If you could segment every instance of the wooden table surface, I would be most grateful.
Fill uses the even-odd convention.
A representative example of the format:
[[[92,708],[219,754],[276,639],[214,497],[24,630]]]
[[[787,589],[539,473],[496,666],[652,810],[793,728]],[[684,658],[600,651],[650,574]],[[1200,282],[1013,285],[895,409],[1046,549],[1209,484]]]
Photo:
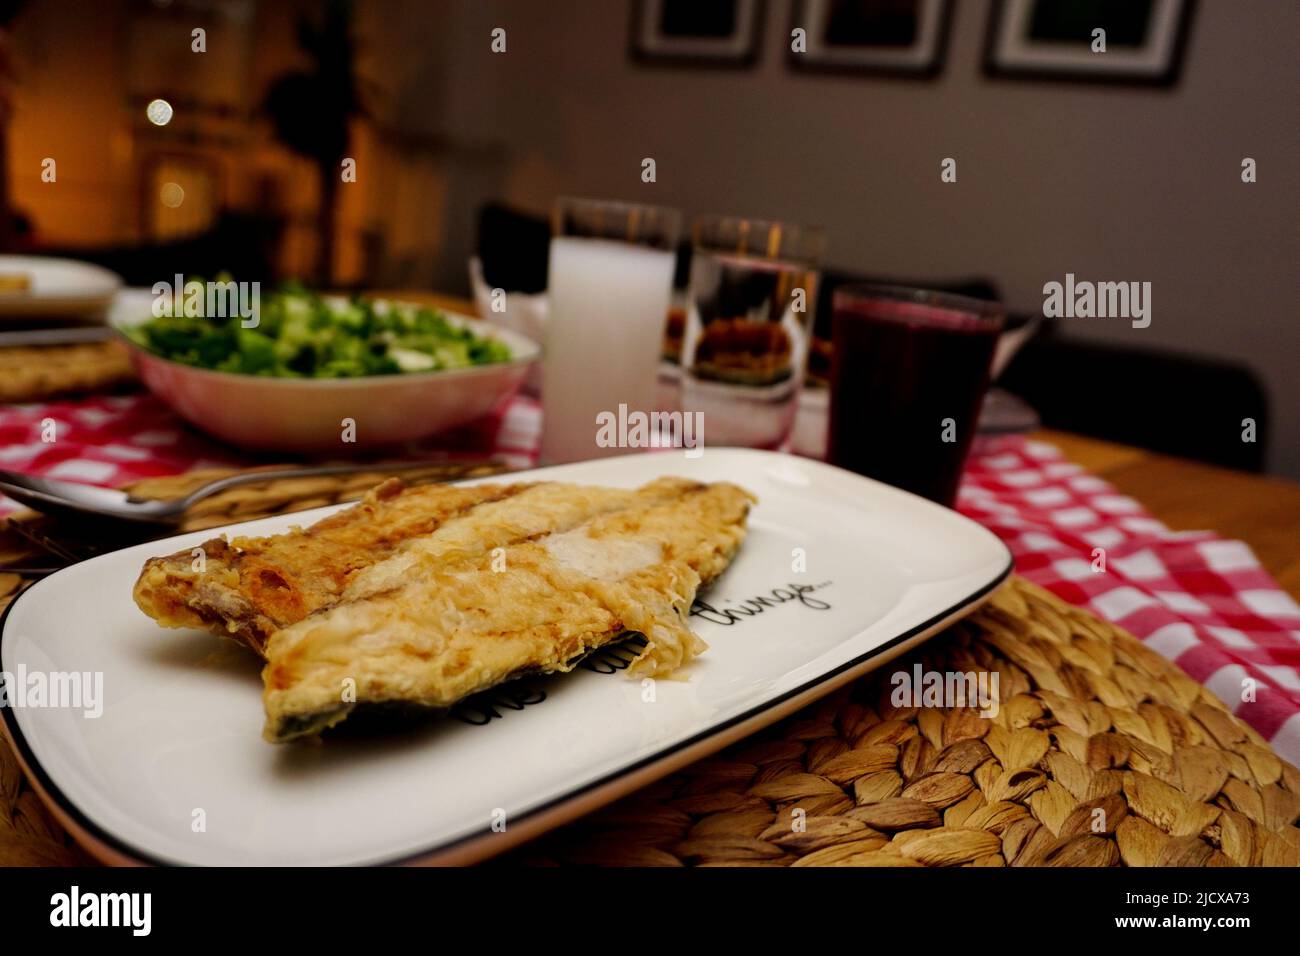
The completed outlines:
[[[1245,541],[1290,596],[1300,601],[1300,483],[1238,472],[1074,434],[1043,429],[1032,436],[1059,447],[1069,459],[1113,484],[1118,490],[1142,503],[1153,516],[1175,530],[1213,530],[1224,536]],[[463,298],[405,290],[372,294],[422,302],[437,308],[474,315],[474,303]]]

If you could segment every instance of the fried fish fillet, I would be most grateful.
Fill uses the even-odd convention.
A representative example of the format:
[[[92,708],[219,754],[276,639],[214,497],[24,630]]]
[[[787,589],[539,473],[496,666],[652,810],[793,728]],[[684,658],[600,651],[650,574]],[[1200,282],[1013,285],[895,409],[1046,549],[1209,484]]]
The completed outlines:
[[[466,487],[435,485],[409,487],[393,478],[371,490],[357,505],[330,516],[303,530],[263,538],[216,538],[205,542],[199,555],[190,549],[148,560],[135,586],[133,595],[140,609],[166,627],[198,628],[239,639],[261,655],[268,637],[277,629],[295,623],[317,609],[337,601],[353,574],[394,554],[407,542],[433,531],[478,506],[525,492],[530,484],[491,484]]]
[[[263,538],[212,539],[203,545],[201,565],[192,549],[148,560],[136,584],[133,595],[140,609],[164,626],[198,628],[239,639],[263,656],[269,635],[344,597],[354,597],[384,586],[382,576],[409,573],[409,562],[387,564],[378,577],[367,576],[367,570],[415,543],[425,557],[447,559],[482,553],[552,531],[567,529],[595,515],[625,507],[639,500],[666,500],[678,490],[677,479],[663,479],[637,491],[552,484],[486,484],[467,487],[436,485],[409,487],[392,478],[369,492],[358,504],[321,520],[307,529]],[[437,541],[421,539],[439,530]]]
[[[647,642],[628,672],[637,676],[671,671],[706,648],[686,624],[697,589],[725,570],[743,540],[752,495],[732,484],[661,479],[633,492],[545,483],[477,507],[353,576],[338,602],[270,635],[264,672],[265,738],[278,742],[319,732],[345,719],[358,704],[397,703],[440,709],[503,681],[525,674],[568,671],[584,653],[633,630],[644,634]]]

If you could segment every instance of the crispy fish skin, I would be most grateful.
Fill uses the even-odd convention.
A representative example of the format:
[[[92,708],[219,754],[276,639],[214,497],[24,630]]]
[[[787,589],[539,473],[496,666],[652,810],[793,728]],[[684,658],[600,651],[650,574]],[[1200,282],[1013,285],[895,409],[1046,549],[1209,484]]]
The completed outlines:
[[[634,490],[547,482],[536,484],[515,494],[494,499],[443,524],[436,532],[414,540],[391,560],[379,561],[358,572],[348,583],[340,599],[349,602],[400,588],[414,575],[420,575],[506,547],[574,527],[597,516],[632,507],[675,500],[697,484],[683,479],[665,476]]]
[[[471,528],[446,528],[369,571],[359,596],[318,612],[270,637],[264,673],[265,738],[276,743],[319,732],[345,719],[358,703],[400,703],[446,709],[465,697],[521,674],[568,671],[582,654],[634,629],[646,635],[647,645],[628,671],[635,676],[671,672],[706,648],[685,622],[698,588],[724,571],[742,542],[752,495],[734,485],[667,479],[639,489],[635,503],[573,525],[528,537],[494,555],[492,548],[465,549]],[[504,510],[508,502],[470,512],[463,522],[487,521],[481,532],[490,534],[490,511]],[[589,494],[591,489],[554,484],[549,493],[557,505],[567,495]]]
[[[399,479],[389,479],[368,492],[358,504],[325,518],[306,529],[263,538],[215,538],[203,544],[203,570],[195,569],[195,556],[189,549],[147,561],[132,592],[139,609],[165,627],[197,628],[238,639],[262,655],[270,634],[337,600],[353,574],[390,556],[411,540],[430,533],[477,506],[524,492],[530,484],[490,484],[467,487],[444,485],[405,486]]]
[[[411,562],[385,561],[412,546],[426,561],[463,558],[577,524],[597,514],[625,507],[645,496],[667,498],[677,490],[680,479],[662,479],[639,491],[598,487],[555,486],[550,483],[481,484],[468,487],[445,485],[406,486],[398,479],[390,479],[368,492],[360,502],[303,530],[261,538],[212,539],[204,544],[204,570],[196,570],[191,550],[148,560],[137,581],[133,597],[143,612],[166,627],[195,628],[238,639],[263,656],[270,635],[333,603],[387,588],[413,570]],[[383,562],[384,570],[371,577],[369,570]],[[439,531],[437,542],[425,539]]]

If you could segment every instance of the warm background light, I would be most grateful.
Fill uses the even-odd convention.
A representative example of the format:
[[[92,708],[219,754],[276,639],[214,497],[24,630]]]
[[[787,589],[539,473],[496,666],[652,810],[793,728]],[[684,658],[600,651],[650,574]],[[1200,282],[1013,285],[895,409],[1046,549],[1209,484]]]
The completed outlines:
[[[168,182],[163,185],[160,191],[160,200],[165,207],[172,208],[178,208],[184,200],[185,193],[181,186],[173,182]]]
[[[171,120],[173,116],[173,107],[164,99],[153,99],[146,108],[146,114],[150,122],[157,126],[166,126]]]

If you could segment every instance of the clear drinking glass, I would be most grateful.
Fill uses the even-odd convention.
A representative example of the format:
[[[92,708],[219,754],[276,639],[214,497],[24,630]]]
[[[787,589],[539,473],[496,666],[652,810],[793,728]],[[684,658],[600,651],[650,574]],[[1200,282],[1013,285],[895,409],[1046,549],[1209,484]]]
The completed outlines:
[[[791,442],[799,391],[804,379],[810,322],[814,311],[818,273],[825,244],[822,230],[783,222],[708,215],[695,220],[686,328],[683,338],[681,403],[684,412],[702,415],[706,444],[787,450]]]
[[[836,288],[833,298],[833,343],[828,453],[829,462],[899,487],[951,507],[955,501],[961,470],[974,436],[1005,311],[1000,303],[922,290],[864,285]]]
[[[617,418],[637,412],[649,416],[655,409],[657,371],[671,294],[680,215],[676,210],[645,205],[561,197],[553,208],[548,287],[549,310],[543,360],[543,432],[540,456],[545,463],[561,463],[628,451],[601,438],[601,414]]]

